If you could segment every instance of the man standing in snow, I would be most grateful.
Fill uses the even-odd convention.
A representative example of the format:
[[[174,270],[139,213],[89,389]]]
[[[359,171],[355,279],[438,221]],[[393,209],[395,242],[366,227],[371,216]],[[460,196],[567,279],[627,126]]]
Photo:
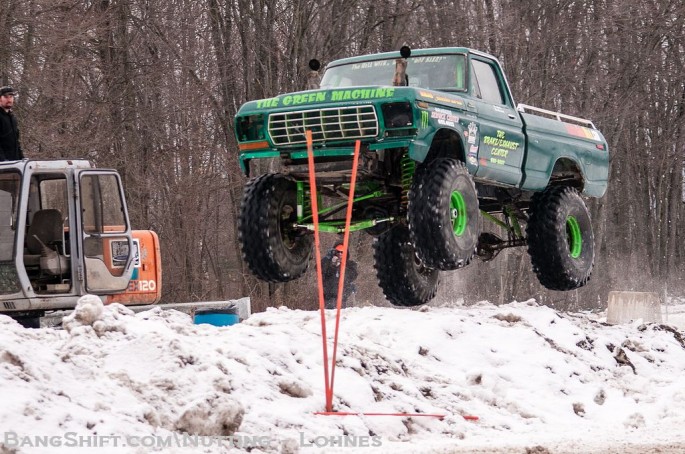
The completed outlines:
[[[16,119],[11,111],[14,104],[14,100],[16,93],[13,87],[5,86],[0,88],[0,161],[18,160],[23,159],[23,152],[21,148],[19,137],[19,131]]]
[[[340,272],[342,259],[343,247],[343,243],[337,243],[322,260],[322,272],[325,307],[327,309],[332,309],[336,308]],[[350,259],[349,250],[348,251],[343,292],[342,308],[346,307],[349,297],[356,292],[356,287],[354,283],[357,277],[357,264]]]

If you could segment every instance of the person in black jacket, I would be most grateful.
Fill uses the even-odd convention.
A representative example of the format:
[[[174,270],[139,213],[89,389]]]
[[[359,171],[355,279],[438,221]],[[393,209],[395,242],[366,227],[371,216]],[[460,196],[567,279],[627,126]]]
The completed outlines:
[[[20,160],[24,158],[19,139],[19,131],[16,119],[12,112],[12,108],[14,104],[14,99],[16,92],[11,86],[0,87],[0,161]]]
[[[322,260],[322,273],[325,307],[327,309],[332,309],[336,308],[340,272],[341,266],[343,247],[342,243],[338,243]],[[354,283],[358,275],[356,262],[350,259],[349,249],[348,254],[345,273],[345,283],[343,289],[343,295],[342,308],[346,307],[349,297],[356,292],[356,287]]]

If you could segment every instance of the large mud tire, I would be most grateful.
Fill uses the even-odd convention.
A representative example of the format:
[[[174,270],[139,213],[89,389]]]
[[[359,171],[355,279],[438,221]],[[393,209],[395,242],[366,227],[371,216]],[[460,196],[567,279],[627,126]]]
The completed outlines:
[[[439,277],[439,271],[425,266],[419,259],[412,244],[407,226],[398,225],[377,237],[374,243],[374,251],[375,267],[379,284],[389,302],[394,305],[407,307],[421,305],[430,301],[434,297],[438,287]]]
[[[270,282],[286,282],[299,278],[307,270],[312,249],[313,237],[301,229],[295,229],[292,225],[296,222],[297,206],[296,183],[279,174],[266,174],[255,178],[246,185],[242,200],[238,226],[238,236],[241,247],[242,257],[250,269],[259,279]]]
[[[590,278],[594,262],[594,238],[589,211],[577,190],[571,187],[557,186],[535,194],[532,200],[531,213],[527,228],[528,250],[534,271],[542,285],[550,290],[567,291],[584,286]]]
[[[469,264],[475,254],[479,236],[482,229],[482,224],[477,193],[474,183],[464,164],[456,159],[442,158],[434,161],[416,173],[409,195],[408,215],[411,238],[422,261],[429,267],[441,270],[451,270],[460,268]]]

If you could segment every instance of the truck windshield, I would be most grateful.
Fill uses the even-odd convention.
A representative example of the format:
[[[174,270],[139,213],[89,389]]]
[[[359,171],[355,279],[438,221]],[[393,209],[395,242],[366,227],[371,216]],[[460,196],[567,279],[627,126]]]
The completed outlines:
[[[466,91],[466,56],[462,54],[447,55],[417,56],[408,58],[406,71],[408,86],[433,89],[445,91]],[[330,67],[325,71],[320,86],[324,88],[338,88],[358,86],[391,85],[395,72],[395,58],[353,63]]]

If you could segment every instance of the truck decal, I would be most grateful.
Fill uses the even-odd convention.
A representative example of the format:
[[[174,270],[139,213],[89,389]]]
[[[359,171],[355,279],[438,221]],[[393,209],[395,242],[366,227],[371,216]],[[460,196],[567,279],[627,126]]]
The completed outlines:
[[[457,97],[450,96],[446,96],[443,94],[434,93],[427,91],[419,90],[418,94],[418,98],[431,101],[435,101],[454,105],[460,108],[463,108],[465,104],[463,100]]]
[[[473,121],[468,124],[467,129],[464,133],[466,137],[467,141],[469,145],[467,161],[474,166],[478,164],[477,157],[479,148],[478,125]]]
[[[447,109],[438,108],[434,108],[431,112],[431,118],[436,119],[439,125],[448,126],[454,128],[459,121],[459,116],[453,112]]]
[[[577,137],[584,138],[601,142],[602,138],[597,131],[586,127],[565,123],[565,128],[567,132],[572,135]]]
[[[278,107],[285,106],[295,106],[303,104],[356,100],[361,100],[389,98],[394,97],[394,88],[389,87],[383,88],[348,89],[284,95],[283,96],[259,100],[257,102],[257,109]]]
[[[517,151],[521,143],[506,139],[506,132],[501,130],[496,130],[496,137],[490,136],[484,136],[482,139],[482,143],[491,147],[490,150],[490,156],[489,163],[497,165],[505,165],[507,157],[509,156],[510,151]]]
[[[331,101],[353,100],[362,99],[389,98],[394,96],[394,88],[379,88],[377,89],[365,89],[343,90],[335,90],[331,92]]]
[[[497,130],[497,137],[485,136],[483,138],[483,143],[495,147],[504,148],[510,150],[514,150],[519,147],[520,143],[511,141],[505,139],[505,132]]]
[[[428,111],[422,109],[421,114],[421,128],[423,129],[428,128],[429,124],[429,120],[430,116]]]
[[[461,107],[465,106],[464,105],[464,101],[460,99],[456,98],[449,97],[443,96],[436,96],[435,99],[437,101],[455,105]]]

